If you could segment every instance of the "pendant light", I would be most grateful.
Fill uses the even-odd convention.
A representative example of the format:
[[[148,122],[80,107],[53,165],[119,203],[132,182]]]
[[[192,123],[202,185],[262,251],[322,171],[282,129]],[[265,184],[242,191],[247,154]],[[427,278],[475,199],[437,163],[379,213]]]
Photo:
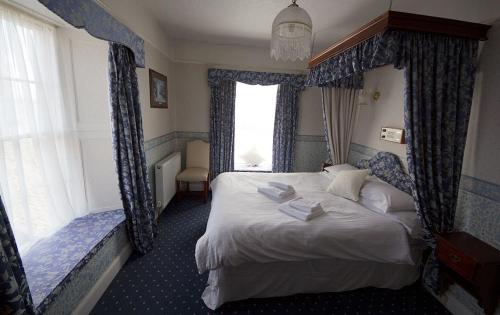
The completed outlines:
[[[307,12],[296,4],[296,0],[292,0],[293,3],[279,13],[274,20],[272,27],[271,48],[271,57],[277,60],[292,61],[308,59],[311,55],[312,27],[312,20]]]

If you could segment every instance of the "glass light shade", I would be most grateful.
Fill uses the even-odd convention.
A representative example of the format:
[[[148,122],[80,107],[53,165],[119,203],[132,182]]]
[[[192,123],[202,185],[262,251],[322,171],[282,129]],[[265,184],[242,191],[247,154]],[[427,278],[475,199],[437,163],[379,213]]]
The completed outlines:
[[[310,57],[311,53],[312,29],[312,21],[308,13],[303,9],[294,4],[293,4],[280,12],[276,17],[273,23],[272,29],[271,48],[271,58],[294,61],[298,59],[303,60]]]

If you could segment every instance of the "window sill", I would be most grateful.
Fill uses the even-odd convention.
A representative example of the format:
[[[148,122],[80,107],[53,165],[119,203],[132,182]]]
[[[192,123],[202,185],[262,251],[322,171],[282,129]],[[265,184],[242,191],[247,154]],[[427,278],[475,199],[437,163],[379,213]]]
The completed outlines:
[[[267,163],[263,166],[262,167],[263,162],[261,165],[255,166],[251,166],[247,164],[236,164],[234,168],[235,170],[233,171],[238,172],[263,172],[268,173],[272,172],[272,170],[270,164],[271,163]]]
[[[261,173],[272,173],[272,171],[268,170],[251,170],[245,169],[247,170],[234,170],[234,172],[244,172]]]

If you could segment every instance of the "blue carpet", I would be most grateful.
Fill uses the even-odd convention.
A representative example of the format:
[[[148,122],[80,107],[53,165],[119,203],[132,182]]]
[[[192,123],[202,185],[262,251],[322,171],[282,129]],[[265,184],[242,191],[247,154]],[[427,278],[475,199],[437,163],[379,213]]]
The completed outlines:
[[[367,288],[347,292],[316,294],[303,294],[280,298],[256,299],[227,303],[214,312],[206,308],[200,297],[207,279],[207,274],[198,275],[194,258],[194,250],[197,239],[204,233],[210,209],[210,203],[205,204],[195,199],[185,199],[179,202],[173,201],[163,213],[160,220],[159,231],[154,250],[144,256],[133,255],[118,274],[93,310],[92,314],[261,314],[449,314],[445,308],[417,283],[400,290]]]

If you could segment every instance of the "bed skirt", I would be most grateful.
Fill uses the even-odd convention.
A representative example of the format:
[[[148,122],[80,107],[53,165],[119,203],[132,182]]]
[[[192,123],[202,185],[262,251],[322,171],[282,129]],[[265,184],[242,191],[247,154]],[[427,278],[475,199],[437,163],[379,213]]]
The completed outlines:
[[[420,274],[418,265],[394,264],[334,259],[332,260],[319,260],[296,262],[280,262],[263,264],[259,263],[246,264],[234,267],[222,267],[209,272],[208,284],[201,297],[209,309],[214,310],[226,302],[251,298],[260,298],[286,296],[301,293],[317,293],[347,291],[365,287],[370,287],[398,289],[413,283],[418,279]]]

